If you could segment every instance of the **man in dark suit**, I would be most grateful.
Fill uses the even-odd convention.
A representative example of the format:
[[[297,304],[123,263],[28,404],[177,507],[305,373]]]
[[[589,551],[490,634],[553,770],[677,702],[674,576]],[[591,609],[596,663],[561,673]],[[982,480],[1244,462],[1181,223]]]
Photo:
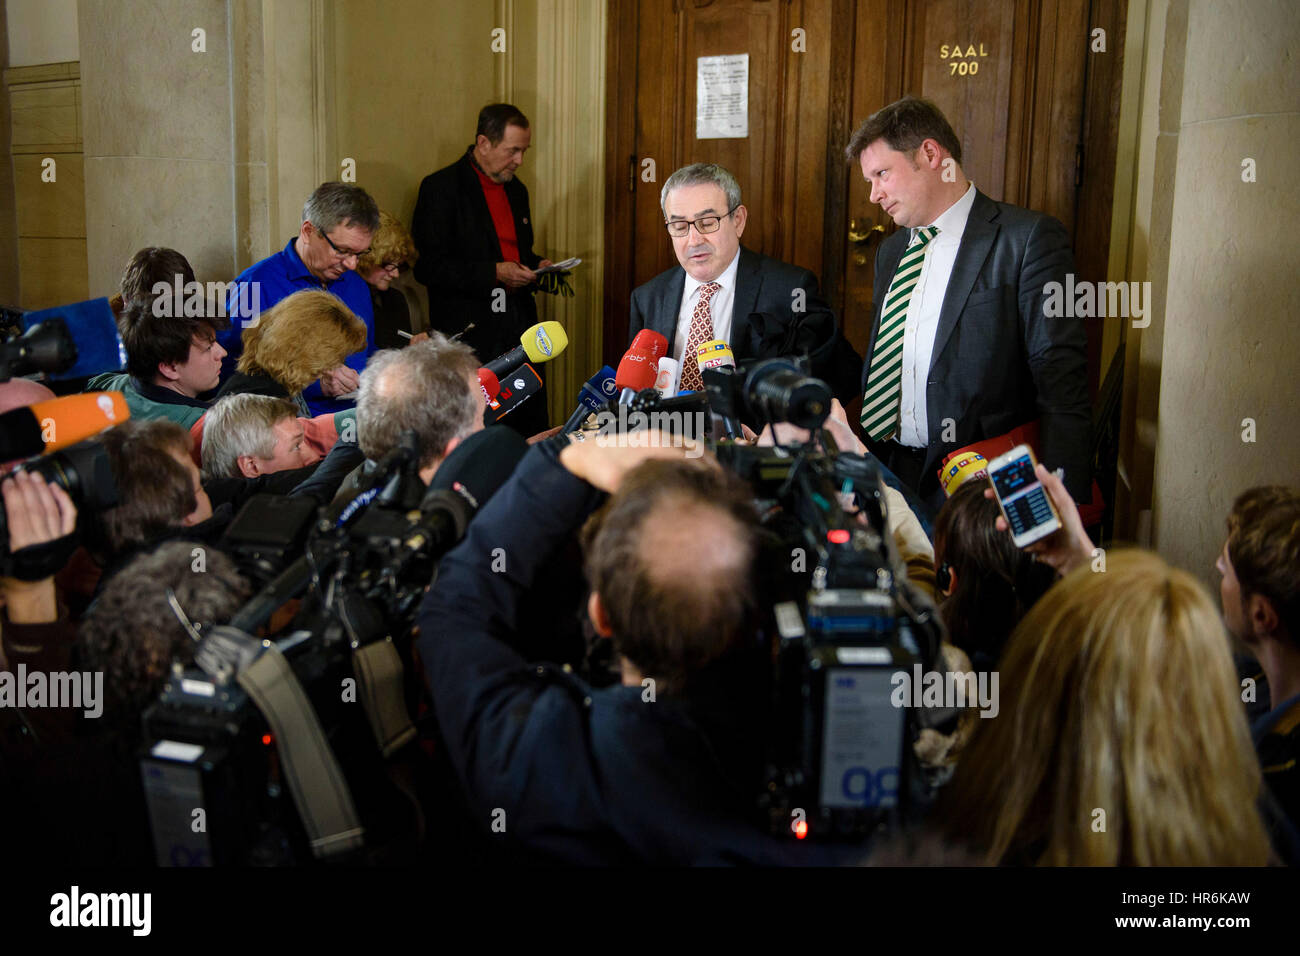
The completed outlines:
[[[528,190],[515,176],[532,139],[528,119],[511,104],[491,104],[480,111],[475,142],[458,161],[428,176],[422,181],[410,231],[419,253],[414,276],[429,289],[431,327],[470,344],[483,363],[518,345],[521,333],[538,321],[534,295],[536,276],[534,270],[552,264],[534,252]],[[528,436],[547,429],[546,396],[543,389],[502,420]]]
[[[747,209],[741,202],[740,188],[734,177],[719,165],[698,163],[681,168],[670,176],[661,190],[661,209],[680,267],[662,273],[631,292],[630,337],[647,328],[665,335],[669,343],[668,356],[678,361],[679,373],[673,389],[696,390],[703,388],[694,351],[702,343],[718,339],[728,342],[738,364],[749,358],[807,354],[813,358],[812,373],[827,380],[841,397],[856,390],[857,365],[841,350],[849,348],[839,335],[835,315],[820,296],[816,277],[809,271],[743,248],[739,243],[747,221]]]
[[[945,454],[1038,419],[1041,457],[1048,469],[1064,468],[1064,483],[1077,501],[1090,500],[1090,410],[1087,385],[1085,329],[1077,319],[1046,316],[1044,287],[1075,271],[1069,238],[1055,218],[987,198],[961,172],[961,144],[940,110],[927,101],[908,96],[872,115],[855,133],[846,151],[861,167],[874,201],[902,227],[882,243],[876,255],[872,336],[862,374],[863,406],[861,421],[870,448],[936,510],[944,499],[936,473]]]

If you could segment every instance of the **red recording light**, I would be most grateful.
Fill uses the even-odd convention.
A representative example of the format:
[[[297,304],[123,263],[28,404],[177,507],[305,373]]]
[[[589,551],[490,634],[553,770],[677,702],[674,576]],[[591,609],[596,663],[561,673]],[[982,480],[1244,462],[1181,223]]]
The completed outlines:
[[[808,831],[808,823],[804,820],[798,820],[791,826],[797,838],[801,840],[806,838]]]
[[[847,544],[850,539],[850,532],[846,529],[833,529],[827,533],[827,540],[833,544]]]
[[[272,735],[268,733],[262,736],[262,741],[263,745],[268,746],[272,745],[274,739]]]

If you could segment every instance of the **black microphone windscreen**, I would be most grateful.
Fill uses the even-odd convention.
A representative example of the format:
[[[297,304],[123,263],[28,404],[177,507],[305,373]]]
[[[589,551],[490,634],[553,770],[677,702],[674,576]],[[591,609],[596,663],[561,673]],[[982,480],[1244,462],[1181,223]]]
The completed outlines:
[[[7,462],[39,454],[45,449],[45,443],[40,422],[28,407],[20,407],[4,413],[0,415],[0,462]]]
[[[430,493],[441,490],[454,489],[466,497],[475,509],[480,508],[510,476],[528,448],[526,440],[511,428],[504,426],[490,426],[466,438],[447,456],[437,469],[429,486]]]

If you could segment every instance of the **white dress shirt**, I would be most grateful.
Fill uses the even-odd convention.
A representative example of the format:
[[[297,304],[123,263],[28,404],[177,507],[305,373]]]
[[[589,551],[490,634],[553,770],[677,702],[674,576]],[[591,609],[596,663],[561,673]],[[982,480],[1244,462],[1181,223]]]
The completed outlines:
[[[929,426],[927,414],[927,383],[940,314],[949,280],[976,192],[973,181],[967,191],[932,223],[939,231],[929,243],[918,282],[913,290],[906,315],[902,359],[898,443],[909,447],[926,447],[929,443]],[[913,228],[909,241],[916,234]]]
[[[709,302],[713,327],[713,339],[725,341],[730,345],[735,290],[740,250],[737,249],[736,255],[724,271],[714,280],[720,287],[713,295]],[[704,284],[686,273],[682,299],[676,329],[669,356],[678,362],[677,374],[672,384],[672,395],[679,391],[683,357],[689,335],[693,312],[699,299],[700,289]],[[697,361],[693,354],[688,360]]]

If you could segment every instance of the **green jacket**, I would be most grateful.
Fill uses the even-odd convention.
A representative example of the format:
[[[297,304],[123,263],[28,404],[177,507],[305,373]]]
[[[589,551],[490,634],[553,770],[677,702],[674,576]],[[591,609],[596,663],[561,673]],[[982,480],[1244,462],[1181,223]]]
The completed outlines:
[[[103,373],[91,379],[87,386],[87,391],[119,391],[123,393],[132,418],[145,420],[154,419],[163,419],[175,422],[188,430],[209,409],[209,403],[182,395],[174,391],[142,382],[123,372]]]

